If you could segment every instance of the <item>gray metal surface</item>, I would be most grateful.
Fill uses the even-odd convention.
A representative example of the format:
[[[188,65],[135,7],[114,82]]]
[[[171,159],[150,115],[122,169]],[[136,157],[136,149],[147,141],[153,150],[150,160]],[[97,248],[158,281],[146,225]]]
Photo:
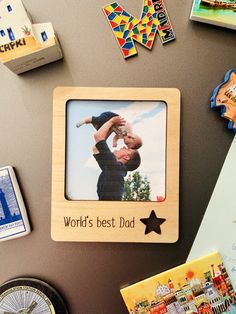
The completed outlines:
[[[1,65],[0,70],[1,81],[0,88],[0,166],[9,165],[14,166],[21,187],[28,211],[33,231],[29,236],[6,242],[0,243],[0,283],[15,277],[28,276],[40,278],[54,285],[65,296],[71,314],[125,314],[127,311],[119,292],[121,286],[135,282],[179,264],[185,261],[203,216],[233,136],[226,128],[227,122],[220,118],[218,113],[210,111],[209,100],[214,87],[220,83],[228,69],[235,67],[236,61],[236,35],[235,31],[190,21],[189,16],[192,4],[190,0],[165,1],[177,37],[176,41],[162,46],[157,38],[151,52],[137,44],[139,55],[125,62],[101,8],[110,2],[103,0],[72,0],[42,1],[25,0],[24,2],[35,22],[44,22],[51,21],[58,34],[64,53],[64,60],[17,76]],[[182,93],[180,197],[180,238],[176,244],[55,243],[51,240],[50,233],[51,156],[52,110],[52,91],[57,86],[93,86],[178,87]],[[119,0],[119,2],[135,15],[139,16],[143,0]]]

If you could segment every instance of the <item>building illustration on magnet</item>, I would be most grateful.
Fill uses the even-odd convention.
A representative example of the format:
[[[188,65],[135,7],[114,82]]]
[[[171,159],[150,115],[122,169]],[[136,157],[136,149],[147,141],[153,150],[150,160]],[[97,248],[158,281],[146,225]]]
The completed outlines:
[[[1,212],[0,221],[0,225],[13,222],[15,221],[22,220],[22,217],[19,211],[18,204],[17,204],[15,199],[13,190],[10,187],[9,190],[10,190],[9,193],[10,205],[13,210],[11,211],[9,206],[7,202],[5,194],[1,188],[0,189],[0,208]]]
[[[182,265],[122,289],[121,293],[123,297],[130,314],[139,314],[143,313],[156,314],[194,314],[216,314],[227,313],[236,314],[236,295],[225,267],[222,262],[220,255],[217,252]]]
[[[2,0],[0,3],[0,17],[1,15],[0,24],[0,42],[1,46],[7,44],[12,41],[28,36],[32,35],[32,24],[28,15],[21,1],[17,0],[8,1]]]
[[[0,60],[10,69],[17,74],[30,70],[37,67],[62,58],[62,52],[54,31],[52,24],[50,23],[33,24],[28,13],[25,8],[21,0],[0,0]]]
[[[16,238],[30,233],[30,228],[24,203],[20,191],[15,175],[14,171],[12,167],[8,166],[9,167],[0,168],[0,241],[8,240],[12,238]]]

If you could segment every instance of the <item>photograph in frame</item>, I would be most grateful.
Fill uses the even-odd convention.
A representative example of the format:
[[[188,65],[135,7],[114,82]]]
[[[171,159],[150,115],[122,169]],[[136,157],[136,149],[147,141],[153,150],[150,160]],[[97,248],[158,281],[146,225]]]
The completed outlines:
[[[72,100],[67,103],[66,166],[66,198],[70,200],[98,200],[147,201],[164,201],[165,195],[166,119],[166,104],[162,102],[128,101],[90,101]],[[110,152],[102,152],[96,155],[93,150],[96,146],[96,142],[95,138],[101,127],[110,122],[115,116],[120,116],[125,120],[125,124],[121,126],[114,124],[106,142]],[[138,155],[135,162],[135,154],[139,154]],[[133,164],[132,169],[128,166]],[[132,157],[134,160],[132,164]]]

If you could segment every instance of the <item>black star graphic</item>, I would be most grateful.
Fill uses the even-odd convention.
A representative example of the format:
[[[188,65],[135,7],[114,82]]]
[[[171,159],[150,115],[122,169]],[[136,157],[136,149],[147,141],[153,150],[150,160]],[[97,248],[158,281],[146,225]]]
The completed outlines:
[[[161,230],[160,225],[166,221],[166,219],[162,218],[157,218],[157,217],[154,210],[153,209],[149,217],[150,218],[141,218],[140,221],[146,225],[145,234],[145,235],[153,231],[161,235]]]

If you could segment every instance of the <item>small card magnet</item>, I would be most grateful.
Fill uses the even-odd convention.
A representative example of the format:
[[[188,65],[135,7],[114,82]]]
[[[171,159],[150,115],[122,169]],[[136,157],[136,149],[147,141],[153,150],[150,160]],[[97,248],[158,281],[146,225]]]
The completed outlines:
[[[16,238],[27,235],[31,232],[26,210],[20,190],[13,168],[11,166],[7,166],[0,169],[0,241],[10,240],[11,239]]]

